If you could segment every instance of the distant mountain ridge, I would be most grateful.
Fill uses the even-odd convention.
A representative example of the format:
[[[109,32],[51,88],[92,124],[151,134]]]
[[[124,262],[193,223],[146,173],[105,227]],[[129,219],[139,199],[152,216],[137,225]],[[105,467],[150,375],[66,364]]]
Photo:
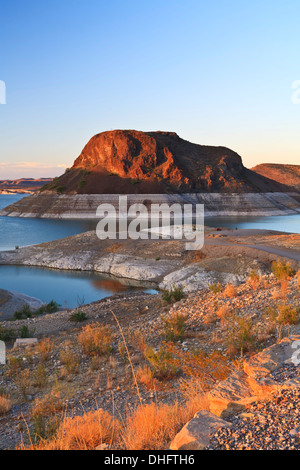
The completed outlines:
[[[295,190],[300,191],[300,165],[280,164],[259,164],[250,170],[262,176],[267,177],[279,183],[284,185],[289,186]]]
[[[235,193],[254,192],[287,191],[286,187],[279,183],[245,168],[239,155],[235,152],[225,147],[206,146],[192,143],[180,138],[175,132],[145,132],[133,130],[114,130],[100,133],[91,138],[71,168],[67,170],[64,175],[54,179],[52,183],[45,185],[41,190],[61,194],[146,194],[212,192],[231,192]]]
[[[19,179],[11,180],[7,179],[3,180],[0,180],[0,194],[3,193],[7,194],[14,193],[31,193],[39,189],[44,185],[51,182],[53,178],[40,178],[36,179],[32,178],[21,178]]]

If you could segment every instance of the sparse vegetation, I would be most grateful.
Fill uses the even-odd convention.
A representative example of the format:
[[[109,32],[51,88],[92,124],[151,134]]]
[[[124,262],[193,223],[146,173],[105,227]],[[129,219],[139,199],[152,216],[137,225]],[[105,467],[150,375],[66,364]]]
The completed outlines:
[[[173,287],[173,288],[171,291],[165,290],[162,291],[162,299],[168,303],[174,303],[180,301],[184,296],[183,289],[180,287]]]
[[[249,275],[248,280],[248,281],[254,291],[255,290],[259,287],[261,280],[260,276],[253,270],[252,269]]]
[[[11,403],[9,399],[1,394],[0,395],[0,416],[7,414],[10,411],[11,407]]]
[[[224,290],[223,286],[219,283],[214,283],[209,285],[209,289],[215,294],[216,294],[223,291]]]
[[[230,298],[236,297],[237,293],[235,286],[231,283],[228,283],[223,292],[225,297]]]
[[[181,341],[184,337],[185,330],[186,326],[187,316],[178,312],[173,312],[171,316],[166,317],[162,317],[164,328],[164,333],[166,341],[172,341],[174,342]]]
[[[78,338],[78,340],[82,347],[84,353],[91,356],[96,355],[109,355],[112,349],[112,332],[108,326],[104,326],[98,323],[94,323],[84,327]]]
[[[79,323],[84,321],[87,320],[87,316],[85,312],[81,311],[77,311],[73,313],[72,313],[70,317],[69,316],[69,321]]]

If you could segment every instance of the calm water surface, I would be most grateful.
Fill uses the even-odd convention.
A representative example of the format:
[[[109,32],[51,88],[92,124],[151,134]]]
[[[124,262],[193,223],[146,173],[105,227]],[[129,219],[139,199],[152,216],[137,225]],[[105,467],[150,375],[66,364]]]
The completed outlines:
[[[16,291],[35,297],[47,302],[53,299],[65,307],[71,308],[83,303],[88,303],[117,293],[135,289],[121,284],[116,280],[103,275],[84,272],[53,270],[33,267],[0,266],[0,288]],[[28,245],[41,243],[81,233],[90,230],[95,230],[97,221],[87,220],[66,220],[0,217],[0,250],[7,250]],[[275,230],[286,232],[300,233],[300,214],[296,215],[265,217],[210,217],[205,219],[205,224],[211,226],[224,226],[230,228],[251,228]],[[24,195],[0,195],[0,209],[21,199]],[[150,290],[145,291],[154,292]]]
[[[64,307],[72,308],[84,303],[89,303],[119,293],[140,289],[146,292],[155,293],[153,289],[132,287],[122,284],[112,277],[87,272],[54,270],[42,268],[19,266],[0,266],[0,288],[18,292],[41,299],[46,302],[54,300]],[[85,232],[89,230],[95,230],[97,222],[83,219],[71,220],[41,219],[0,217],[0,251],[12,249],[19,247],[50,241]],[[0,209],[21,199],[24,195],[0,195]]]
[[[296,214],[294,215],[263,217],[235,216],[205,217],[205,224],[209,226],[216,227],[226,227],[231,229],[235,229],[237,227],[243,229],[263,229],[281,231],[283,232],[300,233],[300,214]]]
[[[96,226],[96,221],[87,220],[83,219],[73,220],[45,219],[31,218],[4,217],[0,216],[0,251],[12,249],[16,246],[20,247],[35,244],[51,241],[91,230],[95,230]],[[0,195],[0,209],[1,209],[21,199],[24,195]]]
[[[51,269],[21,266],[0,266],[0,287],[4,289],[10,290],[26,294],[30,296],[38,298],[47,303],[53,299],[65,308],[74,308],[80,305],[92,302],[116,294],[136,291],[137,289],[154,294],[156,291],[145,288],[130,287],[120,283],[118,280],[108,276],[86,272],[53,270]]]

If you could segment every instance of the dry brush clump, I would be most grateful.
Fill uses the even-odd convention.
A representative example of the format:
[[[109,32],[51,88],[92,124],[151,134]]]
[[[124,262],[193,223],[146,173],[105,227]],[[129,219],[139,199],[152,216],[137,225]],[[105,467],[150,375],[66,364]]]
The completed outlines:
[[[78,337],[78,341],[82,347],[84,353],[89,356],[98,356],[109,355],[112,350],[112,341],[113,339],[111,329],[107,326],[102,325],[99,323],[94,323],[88,325],[84,327]]]
[[[281,261],[273,261],[272,266],[272,271],[275,277],[279,283],[280,285],[280,291],[275,291],[274,296],[276,298],[285,298],[287,294],[289,287],[289,281],[296,275],[296,271],[292,268],[290,263],[289,262]]]
[[[257,290],[261,283],[261,277],[253,270],[251,270],[249,275],[248,278],[248,282],[250,286],[251,286],[253,290]]]
[[[10,411],[11,407],[11,402],[8,397],[5,396],[1,394],[0,397],[0,416],[7,414]]]
[[[248,353],[254,351],[258,348],[260,343],[258,333],[255,325],[251,316],[247,315],[239,316],[236,311],[232,311],[222,320],[222,341],[225,345],[227,349],[227,353],[231,356],[234,356],[240,353]]]
[[[232,298],[236,297],[237,293],[237,289],[236,288],[232,283],[228,283],[225,288],[223,292],[224,296],[228,298]]]
[[[53,436],[49,439],[40,439],[40,442],[31,444],[27,449],[32,450],[92,450],[102,444],[107,444],[110,446],[118,440],[120,432],[120,424],[118,420],[102,409],[85,413],[81,416],[71,417],[65,417],[58,426]],[[25,445],[21,448],[25,449]]]

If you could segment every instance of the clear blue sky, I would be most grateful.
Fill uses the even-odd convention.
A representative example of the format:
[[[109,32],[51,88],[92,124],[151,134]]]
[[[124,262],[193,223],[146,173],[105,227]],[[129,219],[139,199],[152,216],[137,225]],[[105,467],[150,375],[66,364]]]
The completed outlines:
[[[0,32],[1,46],[0,79],[6,83],[7,93],[6,104],[0,106],[0,178],[27,176],[53,176],[63,172],[63,166],[70,166],[88,140],[96,133],[111,129],[172,130],[187,140],[206,145],[224,145],[238,152],[248,168],[262,162],[300,163],[299,129],[300,125],[300,106],[292,103],[292,83],[300,78],[300,0],[204,0],[113,0],[107,1],[97,0],[3,0],[0,4],[1,27]]]

